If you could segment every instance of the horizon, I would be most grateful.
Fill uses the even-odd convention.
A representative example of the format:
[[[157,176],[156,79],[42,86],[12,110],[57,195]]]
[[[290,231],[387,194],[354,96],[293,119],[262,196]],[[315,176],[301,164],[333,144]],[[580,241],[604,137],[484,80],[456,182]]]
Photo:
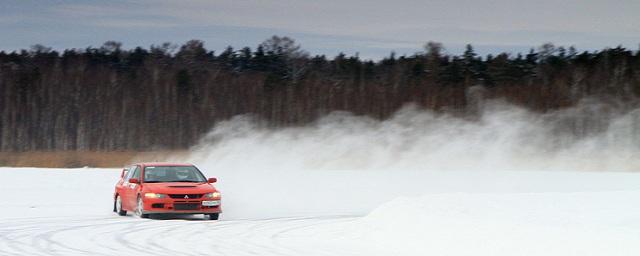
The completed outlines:
[[[228,47],[232,47],[234,52],[238,52],[245,48],[249,48],[253,54],[260,43],[256,43],[255,47],[248,46],[234,47],[230,45],[222,49],[213,49],[207,48],[205,41],[197,39],[192,39],[182,43],[166,42],[144,46],[139,45],[130,47],[124,47],[122,42],[112,40],[106,41],[102,44],[83,47],[57,49],[47,45],[37,44],[9,51],[0,49],[0,53],[8,54],[17,53],[24,51],[55,51],[61,54],[67,51],[83,52],[88,49],[99,49],[110,43],[116,43],[121,45],[118,49],[125,51],[132,51],[138,48],[145,50],[151,50],[152,47],[160,47],[164,44],[170,44],[171,50],[166,53],[173,57],[179,51],[181,46],[185,45],[190,41],[200,41],[204,43],[204,49],[216,56],[222,54]],[[520,55],[524,56],[531,52],[538,53],[544,50],[544,45],[552,45],[554,56],[561,51],[570,51],[571,47],[578,54],[586,53],[593,54],[610,49],[622,48],[631,52],[640,53],[640,49],[631,49],[620,45],[613,47],[606,47],[598,49],[579,49],[572,46],[556,45],[550,42],[541,45],[524,49],[518,51],[486,52],[486,48],[478,47],[472,44],[467,44],[461,49],[456,49],[456,52],[452,52],[446,45],[442,45],[443,52],[443,56],[456,57],[462,57],[467,46],[471,46],[474,54],[481,60],[485,60],[490,56],[494,57],[501,54],[507,54],[510,58],[514,58]],[[429,41],[412,53],[399,54],[393,50],[384,55],[382,55],[377,58],[368,58],[360,56],[358,51],[352,54],[345,52],[339,52],[333,55],[321,54],[315,54],[302,47],[299,49],[307,53],[311,54],[307,57],[324,57],[330,60],[342,54],[346,57],[356,57],[363,61],[371,61],[378,62],[393,56],[396,58],[401,57],[407,57],[409,58],[426,54],[426,44],[434,41]],[[285,38],[286,36],[281,37],[277,35],[272,35],[275,37]],[[291,38],[298,44],[297,40]]]

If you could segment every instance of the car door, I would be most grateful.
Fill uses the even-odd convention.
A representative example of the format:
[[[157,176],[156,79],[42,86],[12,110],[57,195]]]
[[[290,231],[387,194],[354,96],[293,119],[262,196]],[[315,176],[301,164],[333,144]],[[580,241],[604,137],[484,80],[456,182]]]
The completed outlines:
[[[133,171],[132,170],[136,167],[134,166],[129,166],[128,168],[127,166],[127,171],[124,175],[122,179],[122,182],[118,188],[118,192],[120,196],[122,201],[122,205],[123,209],[128,210],[129,210],[128,202],[129,186],[129,180],[133,173]]]
[[[133,168],[129,170],[129,173],[128,177],[123,184],[123,189],[124,193],[123,197],[123,207],[128,210],[134,210],[136,206],[137,194],[140,184],[130,183],[128,180],[134,178],[140,180],[140,176],[141,170],[140,166],[135,166],[131,167]]]
[[[123,190],[123,185],[128,175],[129,166],[127,166],[122,170],[121,175],[115,186],[115,190],[114,199],[115,201],[115,195],[120,195],[122,200]]]

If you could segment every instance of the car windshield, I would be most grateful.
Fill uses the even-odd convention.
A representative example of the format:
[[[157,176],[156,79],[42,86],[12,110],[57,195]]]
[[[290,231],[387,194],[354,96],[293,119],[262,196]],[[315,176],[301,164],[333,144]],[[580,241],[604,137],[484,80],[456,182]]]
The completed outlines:
[[[192,166],[149,166],[145,167],[144,178],[144,183],[178,182],[206,182],[206,179],[200,171],[196,168]]]

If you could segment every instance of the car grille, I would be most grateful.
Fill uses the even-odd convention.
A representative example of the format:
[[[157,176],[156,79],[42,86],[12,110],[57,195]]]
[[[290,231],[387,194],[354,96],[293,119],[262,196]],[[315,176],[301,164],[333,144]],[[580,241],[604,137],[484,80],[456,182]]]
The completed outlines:
[[[202,197],[204,195],[202,194],[169,194],[169,198],[170,197],[174,199],[197,199]],[[186,195],[189,198],[185,198]]]
[[[174,204],[174,209],[177,210],[197,210],[200,208],[200,204],[198,203],[182,203],[178,204]]]

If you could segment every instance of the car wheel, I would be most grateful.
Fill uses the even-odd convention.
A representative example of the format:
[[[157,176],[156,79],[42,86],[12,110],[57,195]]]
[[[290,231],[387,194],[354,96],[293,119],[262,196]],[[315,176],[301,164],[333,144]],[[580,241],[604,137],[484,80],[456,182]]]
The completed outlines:
[[[116,199],[114,202],[114,208],[116,213],[121,216],[125,216],[127,213],[126,211],[122,209],[122,200],[120,196],[118,195],[117,194]]]
[[[218,220],[219,218],[219,213],[215,213],[213,214],[209,214],[208,217],[210,220]]]
[[[143,218],[148,218],[149,216],[149,214],[144,214],[143,211],[143,201],[141,197],[139,196],[137,201],[137,205],[136,210],[135,212],[138,217]]]

